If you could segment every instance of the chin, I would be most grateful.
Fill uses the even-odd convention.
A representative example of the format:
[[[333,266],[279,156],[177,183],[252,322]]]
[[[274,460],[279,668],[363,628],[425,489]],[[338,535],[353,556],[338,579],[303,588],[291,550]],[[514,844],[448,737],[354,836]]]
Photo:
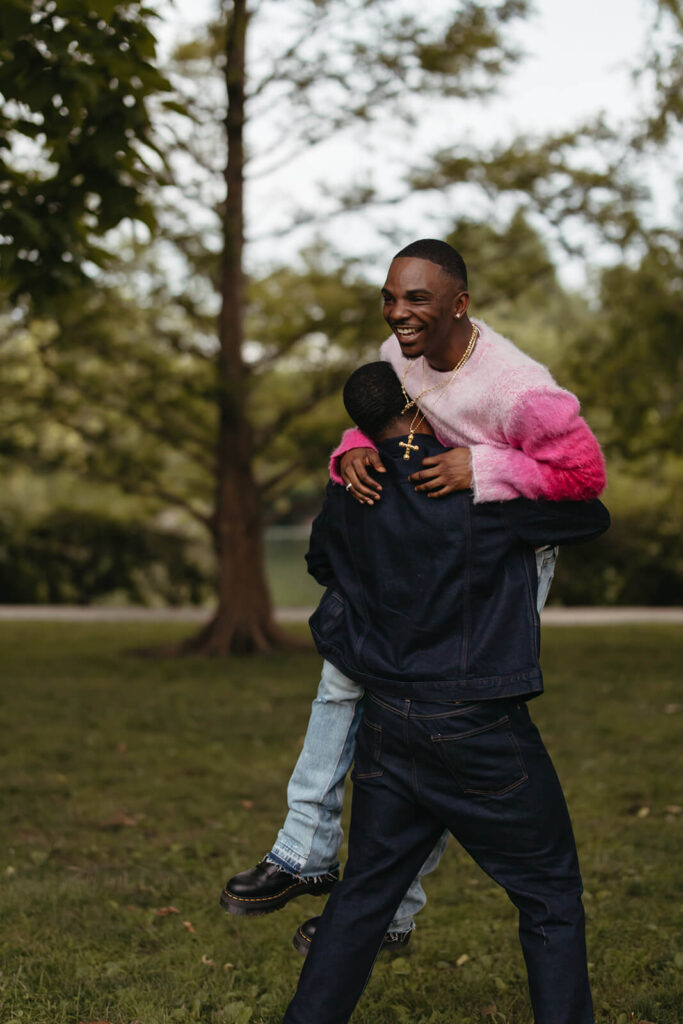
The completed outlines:
[[[404,358],[410,360],[415,360],[424,354],[422,347],[416,346],[404,346],[399,342],[401,353]]]

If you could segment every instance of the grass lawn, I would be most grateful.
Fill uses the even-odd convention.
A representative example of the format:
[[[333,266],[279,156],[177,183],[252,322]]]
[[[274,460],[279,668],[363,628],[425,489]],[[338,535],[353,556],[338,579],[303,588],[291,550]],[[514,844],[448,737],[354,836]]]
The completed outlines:
[[[0,626],[0,655],[5,677],[0,704],[1,735],[0,956],[0,1022],[16,1024],[211,1022],[215,1024],[277,1024],[294,989],[302,961],[289,945],[296,926],[322,906],[312,896],[292,902],[280,913],[252,919],[225,916],[217,904],[225,878],[254,864],[269,847],[285,811],[285,785],[301,742],[319,667],[318,655],[306,651],[251,660],[144,660],[120,653],[130,647],[169,640],[179,632],[176,625],[6,623]],[[544,659],[547,693],[531,707],[560,773],[574,818],[586,889],[589,954],[598,1022],[674,1024],[683,1018],[683,950],[675,948],[680,933],[681,747],[683,636],[674,626],[544,629]],[[353,1024],[530,1024],[531,1017],[513,910],[507,899],[454,844],[438,872],[427,880],[429,903],[420,917],[409,957],[379,960]]]

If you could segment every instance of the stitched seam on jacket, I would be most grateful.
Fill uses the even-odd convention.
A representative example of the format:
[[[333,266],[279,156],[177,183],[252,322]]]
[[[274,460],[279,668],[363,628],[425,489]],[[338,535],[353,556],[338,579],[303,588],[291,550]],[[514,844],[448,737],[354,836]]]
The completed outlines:
[[[470,598],[471,576],[472,542],[471,507],[467,502],[464,506],[465,514],[465,564],[463,576],[463,620],[461,662],[461,675],[466,677],[469,653],[471,622],[471,605]]]

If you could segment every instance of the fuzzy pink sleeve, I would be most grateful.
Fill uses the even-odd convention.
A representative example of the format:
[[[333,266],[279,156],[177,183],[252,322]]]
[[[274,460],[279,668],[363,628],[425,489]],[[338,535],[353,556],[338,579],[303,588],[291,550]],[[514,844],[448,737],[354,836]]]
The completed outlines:
[[[509,447],[499,447],[487,444],[473,445],[471,449],[474,497],[475,502],[510,500],[521,495],[533,499],[544,498],[550,500],[582,500],[597,497],[603,490],[606,482],[604,461],[598,442],[579,413],[579,403],[574,395],[559,388],[526,392],[516,403],[504,428]]]
[[[347,451],[352,449],[365,447],[377,450],[372,441],[357,427],[353,427],[348,429],[344,432],[340,443],[331,454],[329,466],[330,478],[335,483],[342,484],[343,482],[339,469],[339,464],[341,456]]]

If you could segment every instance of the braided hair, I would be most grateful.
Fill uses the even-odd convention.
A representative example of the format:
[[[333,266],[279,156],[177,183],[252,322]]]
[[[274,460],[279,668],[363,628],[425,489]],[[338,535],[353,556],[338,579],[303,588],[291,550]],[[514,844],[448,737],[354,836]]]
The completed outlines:
[[[351,374],[343,388],[343,401],[349,415],[359,428],[371,438],[381,433],[394,421],[401,416],[406,403],[399,380],[389,362],[377,361],[363,365]]]

